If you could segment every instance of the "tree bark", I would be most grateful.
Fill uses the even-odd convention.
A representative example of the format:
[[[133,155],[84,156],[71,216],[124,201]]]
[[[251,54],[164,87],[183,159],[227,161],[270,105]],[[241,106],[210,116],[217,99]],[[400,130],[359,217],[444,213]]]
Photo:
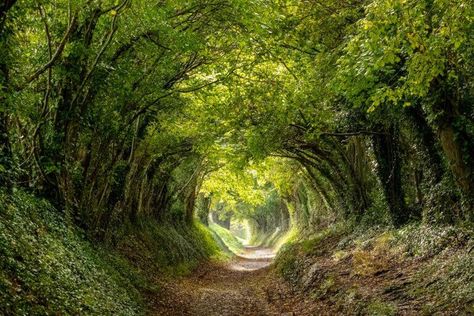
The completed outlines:
[[[438,133],[441,145],[448,161],[455,180],[459,187],[468,199],[472,199],[474,195],[474,189],[470,167],[465,162],[463,158],[463,152],[461,146],[456,138],[456,133],[453,127],[449,124],[443,124],[438,129]]]
[[[205,196],[207,197],[202,196],[200,200],[198,212],[198,216],[200,220],[204,225],[208,226],[209,224],[209,220],[208,220],[211,203],[211,197],[209,196]]]
[[[433,175],[433,179],[434,183],[439,183],[442,179],[445,169],[440,153],[440,149],[436,139],[436,135],[432,128],[429,125],[426,119],[426,115],[418,105],[414,105],[406,108],[405,112],[412,124],[414,133],[420,140],[425,150],[428,157],[427,164]]]
[[[398,132],[395,126],[393,124],[387,128],[383,128],[386,130],[386,135],[375,135],[372,137],[373,141],[375,155],[377,162],[377,168],[378,176],[380,180],[393,222],[396,227],[399,227],[406,223],[409,219],[409,215],[404,200],[404,193],[402,188],[401,167],[400,152],[398,136]]]

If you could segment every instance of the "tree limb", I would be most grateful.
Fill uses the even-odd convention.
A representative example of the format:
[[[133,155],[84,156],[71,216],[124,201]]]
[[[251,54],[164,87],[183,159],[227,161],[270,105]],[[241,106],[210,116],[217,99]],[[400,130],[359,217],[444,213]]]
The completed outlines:
[[[387,135],[386,133],[370,131],[358,131],[354,132],[347,132],[343,133],[329,132],[324,132],[319,135],[323,136],[327,136],[342,137],[346,137],[364,135]]]
[[[64,35],[60,43],[55,52],[49,61],[30,76],[26,79],[25,83],[21,86],[19,90],[23,89],[26,85],[37,79],[40,75],[53,66],[55,62],[59,59],[64,49],[68,39],[73,30],[76,25],[77,18],[77,14],[74,14]]]

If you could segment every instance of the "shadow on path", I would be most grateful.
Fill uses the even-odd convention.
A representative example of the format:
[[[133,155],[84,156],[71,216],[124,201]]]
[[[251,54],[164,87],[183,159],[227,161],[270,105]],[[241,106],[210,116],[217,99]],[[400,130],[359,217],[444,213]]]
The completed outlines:
[[[236,255],[235,259],[228,264],[228,269],[238,271],[253,271],[261,269],[269,266],[274,258],[275,254],[272,249],[268,248],[257,247],[249,246],[245,246],[243,253]]]
[[[230,316],[237,315],[281,315],[269,305],[264,286],[268,275],[270,265],[275,255],[271,249],[258,247],[245,247],[244,251],[228,263],[211,263],[202,266],[191,276],[166,285],[162,296],[153,300],[154,309],[152,315],[160,315]]]

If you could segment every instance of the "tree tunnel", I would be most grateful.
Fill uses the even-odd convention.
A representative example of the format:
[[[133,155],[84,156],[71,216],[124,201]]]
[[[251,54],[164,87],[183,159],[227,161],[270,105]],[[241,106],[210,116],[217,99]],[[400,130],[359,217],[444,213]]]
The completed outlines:
[[[339,315],[341,311],[372,315],[405,314],[408,305],[418,314],[454,314],[469,307],[464,314],[473,314],[472,251],[474,212],[474,6],[470,0],[138,0],[0,0],[0,315],[46,314],[144,315],[139,306],[149,304],[163,315],[212,315],[217,309],[209,303],[222,296],[232,303],[231,315],[267,315],[272,311],[259,309],[288,296],[300,303],[314,296],[323,308],[309,315]],[[284,277],[303,294],[282,293],[284,285],[259,288],[266,272]],[[166,276],[195,276],[167,288]],[[232,272],[214,264],[218,260],[238,264]],[[268,252],[280,254],[270,268]],[[227,284],[233,281],[238,285],[233,293]],[[260,258],[265,264],[259,273],[256,268]],[[251,252],[258,260],[246,260]],[[165,302],[175,294],[182,297]],[[247,310],[239,310],[242,300]]]

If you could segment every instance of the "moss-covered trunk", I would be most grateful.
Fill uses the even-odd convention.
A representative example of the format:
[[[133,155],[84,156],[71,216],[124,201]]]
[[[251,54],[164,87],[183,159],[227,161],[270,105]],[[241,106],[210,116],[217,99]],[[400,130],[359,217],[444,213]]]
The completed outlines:
[[[374,135],[372,137],[373,139],[374,151],[377,163],[377,171],[380,182],[382,186],[392,219],[395,226],[400,226],[404,224],[409,220],[409,215],[404,200],[404,195],[402,187],[401,166],[399,137],[397,128],[392,124],[387,127],[382,127],[383,133]]]

